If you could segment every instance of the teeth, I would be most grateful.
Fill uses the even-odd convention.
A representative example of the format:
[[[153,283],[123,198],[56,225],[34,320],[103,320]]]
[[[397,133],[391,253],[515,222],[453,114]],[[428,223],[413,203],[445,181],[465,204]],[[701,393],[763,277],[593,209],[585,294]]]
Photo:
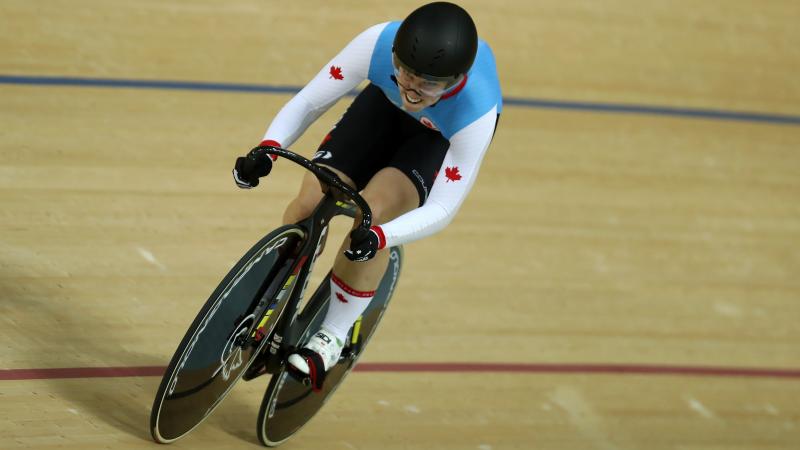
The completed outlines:
[[[416,104],[422,101],[421,97],[415,100],[414,100],[410,97],[408,92],[406,92],[405,96],[407,101],[410,103],[415,104]]]

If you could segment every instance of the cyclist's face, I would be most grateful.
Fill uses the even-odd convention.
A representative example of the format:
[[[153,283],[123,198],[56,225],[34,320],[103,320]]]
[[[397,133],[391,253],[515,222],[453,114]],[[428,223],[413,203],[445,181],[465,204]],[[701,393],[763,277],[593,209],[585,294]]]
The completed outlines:
[[[402,69],[396,68],[395,73],[404,109],[411,112],[416,112],[437,102],[443,93],[446,91],[447,83],[440,81],[430,81],[412,74]]]
[[[420,110],[437,102],[442,95],[447,91],[447,82],[443,81],[431,81],[415,75],[404,69],[400,64],[394,64],[394,74],[397,81],[397,86],[400,91],[400,97],[403,101],[403,108],[407,111],[415,112]]]

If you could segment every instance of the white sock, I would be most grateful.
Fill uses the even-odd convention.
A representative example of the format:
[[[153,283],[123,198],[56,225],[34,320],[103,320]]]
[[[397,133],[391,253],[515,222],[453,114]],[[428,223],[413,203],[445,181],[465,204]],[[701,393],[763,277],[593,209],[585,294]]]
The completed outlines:
[[[346,284],[334,274],[332,274],[330,283],[331,289],[331,297],[327,314],[321,327],[333,333],[341,341],[345,340],[349,330],[357,319],[365,310],[374,296],[375,292],[373,291],[364,292],[353,289]]]

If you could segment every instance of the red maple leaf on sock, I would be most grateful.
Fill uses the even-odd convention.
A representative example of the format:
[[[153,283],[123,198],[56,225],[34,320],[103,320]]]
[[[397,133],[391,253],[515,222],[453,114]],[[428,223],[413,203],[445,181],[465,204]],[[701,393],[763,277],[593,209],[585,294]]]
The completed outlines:
[[[348,303],[348,302],[345,298],[342,293],[337,292],[335,295],[338,300],[343,303]]]
[[[455,167],[446,167],[445,170],[445,175],[447,179],[447,182],[451,181],[455,182],[459,180],[461,180],[462,177],[457,166]]]
[[[335,66],[331,66],[330,69],[330,77],[337,80],[343,80],[344,78],[342,74],[342,70],[341,67]]]

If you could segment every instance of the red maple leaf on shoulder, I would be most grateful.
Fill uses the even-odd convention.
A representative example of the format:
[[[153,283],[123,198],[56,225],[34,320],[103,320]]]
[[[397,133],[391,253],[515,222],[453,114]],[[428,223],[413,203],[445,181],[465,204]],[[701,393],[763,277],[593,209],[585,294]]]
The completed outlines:
[[[331,66],[330,69],[330,77],[337,80],[343,80],[344,78],[342,74],[342,70],[341,67],[335,66]]]
[[[338,300],[343,303],[348,303],[348,302],[345,298],[342,293],[337,292],[335,295]]]
[[[462,177],[457,166],[453,167],[446,167],[445,170],[445,175],[447,179],[447,182],[453,181],[454,182],[461,180]]]

